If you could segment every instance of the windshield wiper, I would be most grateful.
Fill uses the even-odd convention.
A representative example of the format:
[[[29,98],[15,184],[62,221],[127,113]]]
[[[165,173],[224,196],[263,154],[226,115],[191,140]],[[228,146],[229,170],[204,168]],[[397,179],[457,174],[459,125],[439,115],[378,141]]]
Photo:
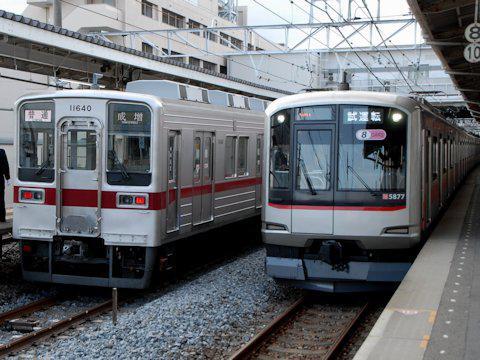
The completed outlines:
[[[50,159],[48,159],[46,160],[42,163],[40,167],[35,173],[35,175],[41,175],[47,168],[50,164]]]
[[[304,161],[301,157],[300,160],[299,158],[301,168],[308,186],[310,191],[312,195],[317,195],[317,193],[314,188],[309,174]]]
[[[130,178],[130,175],[128,174],[128,170],[126,166],[119,160],[117,155],[115,151],[114,150],[110,150],[109,155],[110,158],[113,162],[113,167],[118,166],[118,167],[123,178],[126,180]]]
[[[347,169],[351,171],[357,178],[362,184],[370,193],[373,196],[379,196],[379,192],[372,189],[364,180],[353,168],[352,166],[348,165],[347,164]]]

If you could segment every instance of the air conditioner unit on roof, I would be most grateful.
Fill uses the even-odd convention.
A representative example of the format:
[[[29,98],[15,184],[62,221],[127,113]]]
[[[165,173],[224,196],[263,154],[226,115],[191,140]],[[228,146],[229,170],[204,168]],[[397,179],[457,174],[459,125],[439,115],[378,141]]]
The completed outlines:
[[[209,103],[209,98],[207,90],[199,87],[175,82],[167,80],[140,80],[129,82],[126,87],[126,91],[151,95],[163,98]]]

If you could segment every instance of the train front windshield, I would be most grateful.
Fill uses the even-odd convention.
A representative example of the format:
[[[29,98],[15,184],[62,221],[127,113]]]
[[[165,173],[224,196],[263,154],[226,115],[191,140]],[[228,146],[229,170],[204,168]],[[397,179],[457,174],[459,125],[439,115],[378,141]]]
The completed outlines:
[[[269,180],[269,202],[278,204],[321,205],[379,205],[404,203],[406,195],[407,129],[407,113],[395,108],[364,105],[322,105],[282,110],[271,117],[270,173]]]
[[[109,105],[108,152],[107,177],[109,185],[148,186],[151,182],[151,163],[150,159],[151,149],[151,111],[147,106],[138,104],[122,103],[113,103]]]

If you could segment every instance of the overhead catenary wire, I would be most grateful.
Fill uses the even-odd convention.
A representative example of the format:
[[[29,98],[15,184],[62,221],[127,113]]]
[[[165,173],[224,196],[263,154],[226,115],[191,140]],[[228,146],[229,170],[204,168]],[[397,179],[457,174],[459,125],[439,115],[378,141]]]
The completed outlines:
[[[375,27],[381,39],[385,45],[385,47],[395,67],[401,76],[403,80],[410,90],[411,92],[415,92],[413,88],[408,80],[403,73],[390,50],[389,50],[384,38],[379,29],[370,11],[366,5],[364,0],[362,0],[370,18],[370,20]],[[323,12],[333,21],[333,20],[329,13],[312,2],[308,0],[304,0],[309,4],[314,7]],[[342,14],[329,4],[325,2],[326,6],[327,6],[331,9],[345,21],[346,21]],[[350,43],[339,29],[337,30],[340,34],[349,45],[351,47]],[[374,46],[375,49],[389,61],[387,57],[380,52],[378,47]],[[365,39],[367,39],[361,33],[359,34]],[[425,90],[422,88],[423,92]]]
[[[363,65],[382,86],[384,88],[385,88],[385,84],[384,83],[372,70],[365,62],[354,48],[348,40],[339,29],[337,29],[340,34],[344,39],[352,50],[352,51],[358,59]],[[329,18],[332,23],[335,22],[328,12],[327,14]],[[317,6],[311,3],[306,0],[307,2],[317,8],[318,8],[323,11],[323,9],[321,9]],[[334,50],[327,45],[323,44],[325,46],[330,50]],[[260,5],[257,0],[252,0],[255,2]],[[352,61],[355,65],[359,67],[359,65]],[[314,38],[314,39],[318,41],[318,40]]]
[[[386,86],[384,84],[380,78],[373,73],[373,72],[361,58],[356,51],[354,51],[353,47],[349,44],[355,54],[362,63],[371,73],[380,84],[384,87]],[[288,23],[288,20],[283,17],[264,5],[260,3],[256,0],[252,0],[256,3],[265,9]],[[315,38],[312,39],[316,41],[330,50],[334,50],[326,44],[319,40]],[[309,35],[309,33],[297,26],[293,26],[302,32],[307,35]],[[358,67],[360,67],[361,66],[357,63],[356,63],[352,60],[351,62]],[[342,55],[342,57],[347,58],[346,56]],[[331,20],[333,22],[334,22],[332,18]],[[290,24],[293,25],[295,24]]]
[[[138,29],[144,31],[148,33],[168,40],[167,36],[158,33],[153,30],[150,30],[142,27],[99,12],[73,3],[67,0],[59,0],[63,3],[70,5],[88,12],[108,18],[117,21],[121,23]],[[253,70],[256,72],[260,72],[268,75],[282,80],[287,83],[294,83],[303,87],[308,87],[308,85],[294,80],[285,78],[281,76],[273,74],[267,71],[264,71],[235,60],[229,57],[229,61],[233,62],[239,65]],[[287,61],[283,59],[270,55],[267,55],[270,57],[286,63],[290,65],[294,66],[304,71],[304,67]],[[199,49],[199,51],[204,53],[208,56],[216,56],[215,54],[210,52],[207,50]],[[170,42],[171,41],[184,45],[191,46],[181,41],[174,39],[170,38]]]

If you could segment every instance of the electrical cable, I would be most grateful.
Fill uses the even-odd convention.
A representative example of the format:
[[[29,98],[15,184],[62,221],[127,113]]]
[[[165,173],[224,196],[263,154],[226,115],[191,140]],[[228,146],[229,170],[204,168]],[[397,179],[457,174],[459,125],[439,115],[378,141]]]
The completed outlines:
[[[126,25],[131,26],[151,34],[162,38],[166,39],[168,38],[164,35],[159,34],[154,31],[143,28],[137,25],[132,24],[107,15],[81,6],[70,2],[66,0],[59,0],[63,3],[70,5],[88,12],[108,18],[119,22]],[[253,70],[256,72],[260,72],[279,79],[283,80],[287,83],[295,83],[303,87],[308,87],[308,85],[292,80],[264,71],[229,58],[229,62],[230,61]],[[183,45],[189,45],[175,39],[170,39],[170,41],[174,41]],[[216,55],[207,51],[200,50],[208,55],[214,56]],[[289,63],[289,64],[302,68],[295,64]],[[273,58],[277,58],[270,55],[267,55]],[[278,59],[281,61],[283,59]]]

